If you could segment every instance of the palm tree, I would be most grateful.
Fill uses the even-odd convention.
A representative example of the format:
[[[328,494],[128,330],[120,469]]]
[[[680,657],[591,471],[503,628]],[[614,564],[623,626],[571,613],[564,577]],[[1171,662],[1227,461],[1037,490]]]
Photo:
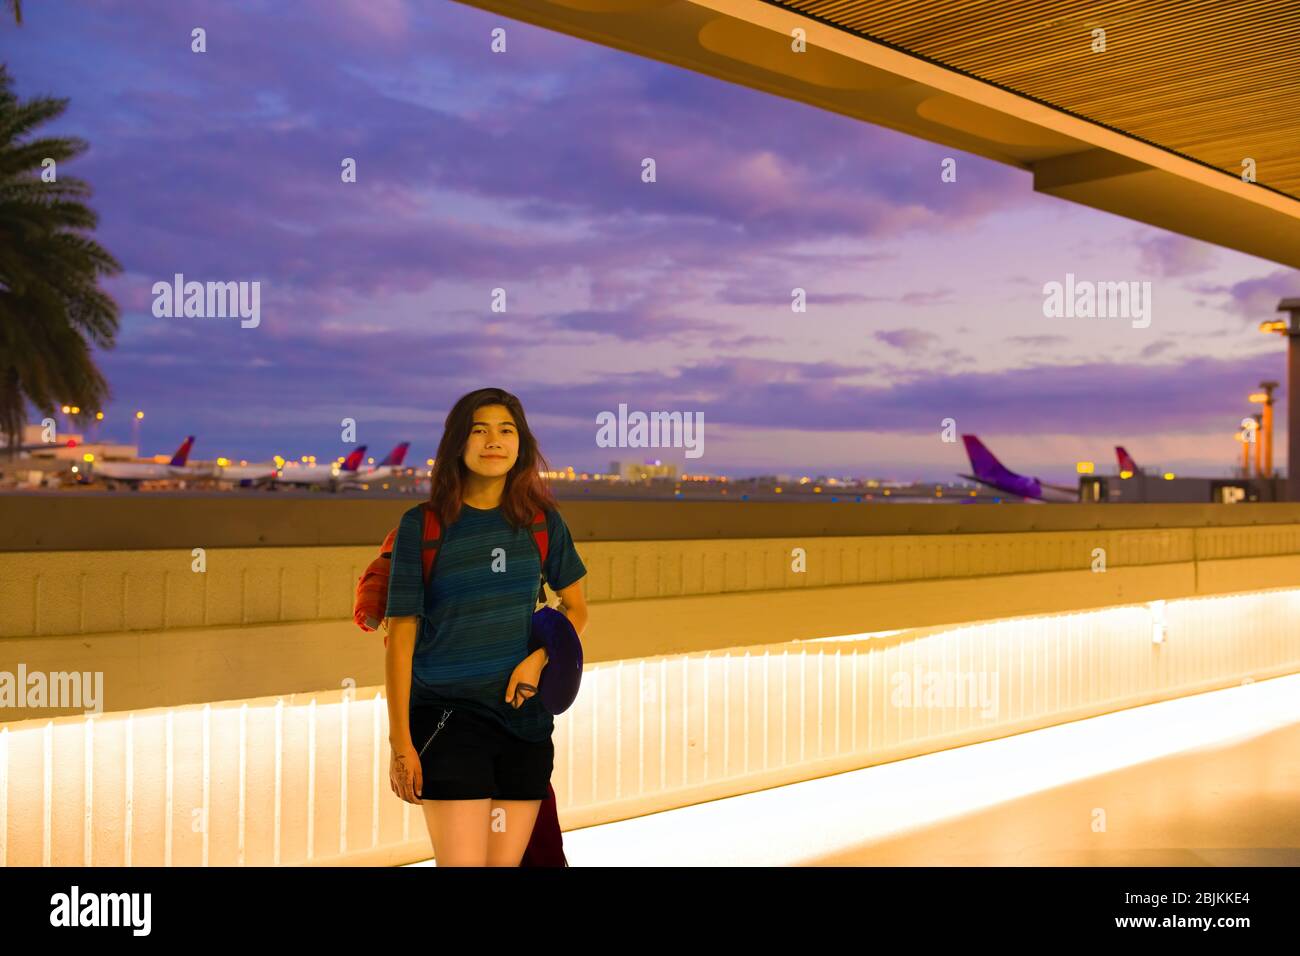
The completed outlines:
[[[16,24],[21,25],[22,21],[22,17],[21,0],[6,0],[6,5],[13,11]]]
[[[8,437],[11,456],[21,437],[27,402],[48,415],[65,402],[89,410],[101,408],[110,391],[95,362],[90,348],[113,348],[118,325],[118,305],[97,286],[99,276],[121,272],[119,263],[87,234],[97,226],[98,216],[79,200],[91,194],[85,181],[64,174],[61,165],[87,150],[87,142],[78,138],[52,137],[23,141],[36,127],[63,114],[68,100],[43,97],[19,102],[6,66],[0,63],[0,428]],[[57,182],[45,182],[40,178],[46,159],[54,160]]]

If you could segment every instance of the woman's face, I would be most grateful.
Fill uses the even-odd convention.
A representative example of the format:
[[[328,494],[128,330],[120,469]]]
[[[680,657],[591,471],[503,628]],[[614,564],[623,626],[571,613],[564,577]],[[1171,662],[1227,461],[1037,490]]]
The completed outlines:
[[[518,430],[508,409],[503,405],[494,405],[481,406],[475,413],[463,457],[466,467],[473,473],[483,477],[493,478],[506,475],[518,460],[519,444]]]

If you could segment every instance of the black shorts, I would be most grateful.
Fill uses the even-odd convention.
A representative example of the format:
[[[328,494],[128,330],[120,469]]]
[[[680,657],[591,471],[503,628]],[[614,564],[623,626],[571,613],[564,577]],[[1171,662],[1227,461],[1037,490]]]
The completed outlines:
[[[420,755],[422,779],[421,799],[436,800],[492,799],[505,800],[543,800],[547,798],[554,757],[553,741],[530,742],[518,739],[488,719],[464,708],[411,706],[409,714],[412,741]]]

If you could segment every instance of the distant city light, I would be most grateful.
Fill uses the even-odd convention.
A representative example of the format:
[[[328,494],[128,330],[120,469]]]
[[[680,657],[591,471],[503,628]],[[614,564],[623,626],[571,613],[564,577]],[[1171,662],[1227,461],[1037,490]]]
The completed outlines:
[[[1175,476],[1173,472],[1168,472],[1163,475],[1165,480],[1174,480]]]

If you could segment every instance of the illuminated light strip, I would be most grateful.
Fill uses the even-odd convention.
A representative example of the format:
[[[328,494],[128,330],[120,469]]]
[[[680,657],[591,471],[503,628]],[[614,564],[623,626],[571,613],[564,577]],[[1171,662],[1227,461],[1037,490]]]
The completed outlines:
[[[381,734],[381,708],[383,704],[383,696],[377,692],[372,700],[372,782],[371,847],[379,847],[380,772]]]
[[[129,868],[132,864],[134,820],[134,713],[128,713],[124,733],[125,746],[124,795],[124,829],[123,840],[124,866]]]
[[[202,866],[207,867],[209,863],[210,831],[211,827],[211,731],[210,725],[211,704],[204,704],[202,710],[202,827],[201,854]]]
[[[899,642],[857,641],[847,662],[843,645],[754,646],[680,654],[624,660],[590,664],[581,701],[559,721],[568,725],[558,737],[570,787],[555,787],[566,816],[594,822],[618,798],[617,812],[635,815],[643,804],[692,803],[706,790],[710,800],[746,790],[762,768],[770,774],[753,786],[775,787],[805,776],[853,771],[869,764],[947,746],[940,734],[1014,733],[1142,702],[1158,694],[1195,693],[1212,683],[1300,668],[1300,641],[1290,622],[1300,615],[1300,589],[1275,589],[1241,595],[1175,601],[1167,604],[1168,640],[1151,650],[1151,610],[1145,605],[926,629]],[[419,812],[402,802],[403,831],[380,843],[386,795],[382,787],[386,707],[380,686],[371,705],[371,776],[347,773],[356,690],[327,692],[323,725],[318,698],[292,704],[296,730],[283,738],[283,699],[266,698],[156,709],[144,727],[168,728],[165,752],[158,733],[134,734],[134,713],[23,721],[21,746],[6,741],[3,777],[23,795],[45,781],[45,826],[26,828],[4,848],[9,865],[35,863],[38,838],[44,859],[64,865],[75,863],[76,825],[82,825],[83,857],[94,859],[95,824],[104,827],[107,805],[128,807],[122,854],[127,865],[158,861],[164,841],[167,865],[195,865],[183,833],[179,860],[175,852],[176,798],[187,808],[200,755],[188,722],[203,709],[204,855],[210,865],[273,855],[260,825],[271,809],[248,798],[270,789],[270,758],[276,759],[276,862],[303,862],[303,834],[315,825],[315,784],[332,789],[333,761],[339,758],[346,786],[377,790],[375,804],[367,807],[364,793],[339,791],[349,810],[340,814],[340,827],[369,823],[373,841],[342,844],[351,858],[374,847],[408,853],[425,835],[408,821]],[[908,716],[890,704],[890,674],[908,666],[959,675],[982,664],[988,673],[1001,672],[1003,685],[982,719],[965,710]],[[92,791],[66,759],[55,768],[52,723],[83,736],[82,754]],[[127,779],[121,781],[116,760],[95,760],[95,748],[117,743],[83,724],[125,721]],[[134,749],[139,744],[146,759],[147,812],[134,847]],[[296,791],[300,759],[310,771],[305,822],[292,795],[289,816],[281,820],[285,768]],[[266,754],[270,741],[250,732],[248,710],[263,714],[273,706],[278,716],[274,753]],[[239,758],[240,775],[212,774],[213,746]],[[652,692],[658,695],[658,747],[651,751],[654,711],[643,707]],[[634,730],[628,721],[637,721],[637,775],[628,772]],[[337,730],[349,743],[335,750],[333,720],[344,714]],[[187,744],[176,753],[176,714]],[[590,790],[572,786],[578,771],[591,781]],[[157,807],[152,796],[166,784],[166,806]],[[700,707],[690,684],[703,678]],[[39,767],[39,734],[45,734],[44,766]],[[796,763],[795,733],[808,768]],[[1035,684],[1022,696],[1010,682]],[[762,761],[748,749],[762,739]],[[608,752],[601,749],[602,736],[614,735]],[[16,801],[5,792],[5,817]],[[333,863],[336,849],[331,843],[323,856]],[[842,720],[850,719],[853,734],[843,734]],[[322,858],[311,835],[312,859]],[[85,795],[82,809],[67,803]],[[761,735],[748,725],[761,718]],[[1012,665],[1023,658],[1024,675]],[[61,860],[51,860],[57,842]]]
[[[308,743],[307,748],[308,768],[307,793],[306,848],[306,860],[311,861],[314,857],[315,814],[316,762],[316,731],[317,727],[316,706],[316,698],[312,696],[308,709]]]
[[[43,755],[44,759],[43,778],[43,824],[42,847],[42,865],[46,867],[51,866],[53,768],[52,751],[52,743],[53,721],[48,721],[43,727]]]
[[[347,847],[348,765],[348,740],[350,700],[350,688],[345,688],[340,703],[340,771],[339,850],[340,854],[346,853]]]
[[[638,792],[643,792],[645,787],[644,779],[645,773],[645,729],[644,708],[646,683],[645,678],[645,660],[640,658],[637,662],[638,691],[637,698],[637,782]]]
[[[165,834],[164,865],[168,867],[172,866],[173,828],[174,823],[173,808],[173,729],[174,711],[168,709],[165,720],[165,775],[164,830]]]
[[[619,799],[622,795],[622,730],[623,720],[615,718],[615,799]],[[619,659],[615,666],[614,682],[615,700],[614,714],[622,716],[622,683],[623,661]]]
[[[94,772],[94,719],[88,716],[83,725],[83,763],[84,767],[83,822],[83,865],[88,867],[93,865],[93,794]]]
[[[9,731],[7,727],[0,727],[0,868],[4,868],[7,864],[7,833],[8,811],[8,747]]]
[[[248,705],[245,701],[240,707],[238,714],[238,788],[238,832],[237,861],[240,866],[246,865],[246,831],[247,815],[246,811],[247,785],[247,723]]]
[[[276,700],[274,707],[274,809],[273,838],[273,864],[279,866],[281,861],[282,827],[282,786],[283,764],[283,714],[284,702],[282,698]]]

